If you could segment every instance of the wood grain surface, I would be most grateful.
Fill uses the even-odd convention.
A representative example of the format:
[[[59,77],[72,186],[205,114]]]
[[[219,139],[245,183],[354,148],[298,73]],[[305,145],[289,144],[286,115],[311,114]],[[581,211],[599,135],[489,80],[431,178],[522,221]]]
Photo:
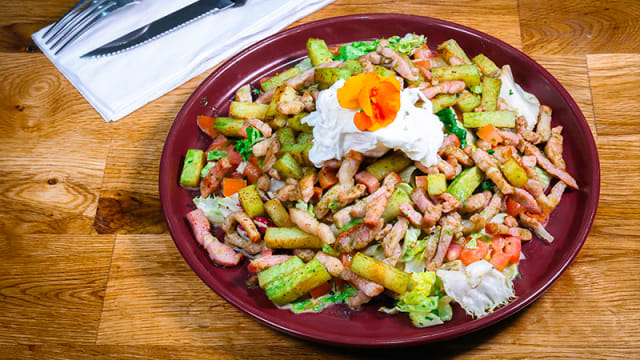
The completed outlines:
[[[60,17],[76,0],[6,0],[0,8],[0,235],[0,359],[120,358],[125,359],[243,359],[359,359],[415,357],[449,358],[640,359],[640,218],[640,2],[630,0],[598,1],[435,0],[423,1],[339,0],[290,26],[328,17],[360,13],[396,12],[435,17],[467,25],[497,37],[526,52],[551,72],[568,90],[582,109],[597,143],[602,173],[600,202],[593,228],[577,259],[547,293],[521,313],[487,329],[451,341],[414,348],[387,350],[342,349],[311,343],[287,336],[258,323],[216,295],[191,271],[174,246],[163,219],[158,192],[158,170],[163,143],[175,114],[210,70],[114,124],[105,122],[74,88],[36,48],[29,35]]]

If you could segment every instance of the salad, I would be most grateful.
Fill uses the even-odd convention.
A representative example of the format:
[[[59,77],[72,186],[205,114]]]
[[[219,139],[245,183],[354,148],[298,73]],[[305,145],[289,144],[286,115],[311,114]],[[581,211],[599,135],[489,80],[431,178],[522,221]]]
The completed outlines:
[[[409,34],[330,47],[321,39],[307,39],[308,57],[279,74],[239,88],[225,117],[198,116],[197,125],[213,139],[207,149],[188,149],[180,177],[181,187],[199,189],[201,194],[193,199],[196,209],[186,215],[197,242],[208,252],[211,261],[222,266],[248,266],[248,286],[260,286],[275,305],[296,312],[318,312],[338,302],[357,309],[380,295],[394,299],[393,306],[379,310],[391,314],[406,313],[416,327],[428,327],[451,320],[453,302],[473,317],[482,317],[516,298],[512,281],[519,276],[518,262],[525,257],[521,250],[529,240],[551,242],[555,239],[544,226],[567,188],[578,189],[578,184],[565,169],[562,152],[562,126],[551,127],[552,110],[516,84],[508,63],[500,67],[482,53],[470,58],[453,38],[431,50],[424,35]]]

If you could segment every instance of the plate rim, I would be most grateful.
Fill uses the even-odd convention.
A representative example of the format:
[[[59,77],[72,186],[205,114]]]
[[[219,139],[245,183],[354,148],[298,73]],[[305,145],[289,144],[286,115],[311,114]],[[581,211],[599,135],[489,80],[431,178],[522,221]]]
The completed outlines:
[[[296,337],[317,342],[341,346],[374,348],[421,344],[446,340],[472,333],[502,321],[516,314],[533,303],[552,286],[574,261],[585,242],[594,222],[599,200],[601,180],[599,155],[593,134],[584,115],[575,101],[564,87],[551,73],[522,51],[499,39],[483,32],[457,23],[425,16],[391,13],[363,13],[326,18],[302,24],[274,34],[244,49],[222,63],[203,80],[184,103],[175,118],[165,140],[160,162],[159,179],[160,201],[165,221],[173,241],[183,258],[200,279],[212,290],[226,301],[246,314],[270,327]],[[198,102],[202,92],[222,73],[242,60],[245,54],[252,52],[273,42],[310,27],[328,25],[336,22],[365,20],[389,20],[389,18],[403,18],[449,28],[489,40],[518,54],[527,64],[546,77],[568,105],[572,113],[577,115],[578,125],[586,137],[586,145],[590,154],[594,154],[595,167],[591,175],[592,189],[586,206],[593,210],[585,216],[586,222],[574,237],[578,241],[571,251],[562,261],[559,270],[521,302],[509,304],[484,317],[474,320],[463,329],[453,328],[439,333],[422,335],[398,340],[350,341],[341,341],[329,336],[311,336],[306,331],[289,327],[272,320],[265,314],[248,306],[230,293],[214,289],[202,276],[208,271],[188,250],[185,245],[176,240],[175,232],[164,205],[168,200],[167,187],[170,179],[175,178],[168,171],[166,164],[169,156],[167,150],[169,138],[174,132],[178,119],[184,117],[184,113]]]

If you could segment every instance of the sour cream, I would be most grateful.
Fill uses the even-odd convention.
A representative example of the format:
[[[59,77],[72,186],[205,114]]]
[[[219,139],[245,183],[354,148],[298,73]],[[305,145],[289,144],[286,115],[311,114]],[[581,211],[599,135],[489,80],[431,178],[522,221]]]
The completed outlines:
[[[405,89],[401,91],[401,105],[395,120],[388,126],[372,132],[368,131],[360,131],[355,125],[353,119],[356,111],[343,108],[339,105],[337,94],[338,89],[344,85],[345,80],[339,80],[328,89],[321,91],[316,102],[316,110],[301,121],[313,127],[314,143],[309,153],[309,158],[317,167],[321,167],[325,161],[332,159],[341,159],[351,150],[355,150],[367,156],[378,157],[392,149],[401,150],[412,160],[421,162],[425,166],[435,165],[438,161],[437,153],[444,139],[443,126],[438,117],[432,113],[432,102],[425,98],[417,88]],[[423,107],[416,107],[415,103],[421,98],[424,102]]]
[[[502,69],[500,77],[501,85],[499,97],[505,100],[505,101],[510,108],[516,111],[517,115],[526,117],[527,122],[527,129],[533,130],[538,120],[540,104],[539,100],[532,94],[525,91],[516,83],[515,83],[511,69],[509,65],[505,65]]]

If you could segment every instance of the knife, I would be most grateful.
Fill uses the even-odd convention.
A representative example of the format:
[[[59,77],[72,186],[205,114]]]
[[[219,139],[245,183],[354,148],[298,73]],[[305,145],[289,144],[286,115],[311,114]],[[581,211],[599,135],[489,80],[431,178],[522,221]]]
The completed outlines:
[[[199,0],[194,3],[163,17],[137,29],[127,34],[101,46],[81,56],[82,58],[114,55],[143,45],[208,15],[233,7],[243,6],[247,0]]]

